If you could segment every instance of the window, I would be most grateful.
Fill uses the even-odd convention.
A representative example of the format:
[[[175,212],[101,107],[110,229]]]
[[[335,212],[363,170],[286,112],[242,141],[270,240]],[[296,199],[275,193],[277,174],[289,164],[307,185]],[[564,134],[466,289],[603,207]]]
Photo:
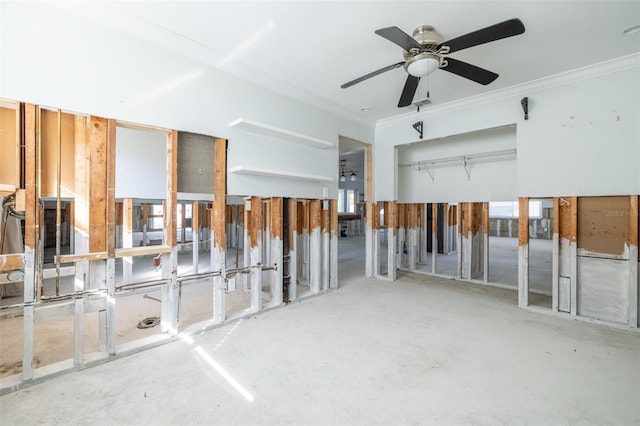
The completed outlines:
[[[355,191],[353,190],[347,190],[347,212],[350,213],[355,213]]]
[[[344,190],[340,189],[338,192],[338,212],[341,213],[345,213],[344,196]]]
[[[489,216],[492,218],[498,218],[517,219],[519,216],[519,202],[515,201],[516,202],[489,202]],[[529,218],[542,218],[542,201],[536,200],[529,200]]]

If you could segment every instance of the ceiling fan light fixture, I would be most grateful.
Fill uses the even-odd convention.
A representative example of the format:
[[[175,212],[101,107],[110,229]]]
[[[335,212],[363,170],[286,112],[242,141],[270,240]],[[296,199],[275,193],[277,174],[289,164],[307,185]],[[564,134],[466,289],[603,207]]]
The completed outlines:
[[[406,71],[411,75],[415,77],[423,77],[433,72],[441,66],[441,58],[437,54],[426,52],[417,55],[407,60],[406,65]]]

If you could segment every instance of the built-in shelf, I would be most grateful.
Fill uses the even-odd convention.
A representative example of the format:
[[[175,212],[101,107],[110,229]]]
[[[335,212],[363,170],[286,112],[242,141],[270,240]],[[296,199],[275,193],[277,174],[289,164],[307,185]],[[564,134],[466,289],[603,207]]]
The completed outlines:
[[[230,127],[249,132],[279,139],[316,148],[323,149],[331,148],[335,145],[331,142],[320,139],[273,126],[266,124],[243,118],[239,118],[230,123]]]
[[[252,175],[280,178],[289,178],[317,182],[331,182],[335,180],[335,178],[331,177],[302,173],[255,167],[240,165],[229,169],[231,173],[247,174]]]

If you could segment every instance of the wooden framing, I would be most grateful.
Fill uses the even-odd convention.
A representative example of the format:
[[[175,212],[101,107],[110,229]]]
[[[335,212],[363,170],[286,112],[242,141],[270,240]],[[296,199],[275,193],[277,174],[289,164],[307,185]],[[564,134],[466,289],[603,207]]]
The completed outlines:
[[[263,262],[262,255],[262,220],[263,216],[262,211],[262,200],[258,197],[252,196],[251,201],[249,232],[250,245],[245,249],[249,248],[251,256],[250,263],[252,267],[251,272],[251,308],[252,312],[256,312],[262,309],[262,271],[260,268]]]
[[[270,200],[270,239],[271,237],[270,263],[275,269],[271,271],[271,306],[280,306],[283,302],[283,197],[272,197]]]
[[[437,273],[436,272],[437,261],[438,247],[438,219],[439,221],[438,214],[438,203],[432,203],[432,262],[431,269],[433,274]]]
[[[22,380],[30,380],[33,376],[32,364],[33,355],[34,306],[31,304],[35,301],[38,276],[39,231],[40,216],[39,205],[38,152],[37,148],[39,135],[39,113],[37,107],[32,104],[24,104],[25,116],[24,133],[25,155],[25,208],[25,246],[24,259],[25,263],[24,300],[25,306],[23,310],[23,365]]]
[[[322,206],[321,200],[317,199],[309,201],[309,227],[310,241],[309,258],[310,271],[309,281],[312,294],[318,293],[321,289],[322,281],[322,240],[321,236],[322,216]]]
[[[294,301],[297,297],[297,291],[298,273],[297,269],[299,252],[298,251],[298,236],[301,232],[300,226],[301,226],[300,222],[298,219],[298,200],[294,198],[288,198],[288,222],[289,230],[288,234],[289,242],[288,240],[289,274],[289,286],[288,297],[289,301]]]
[[[334,199],[330,201],[330,242],[331,248],[330,248],[329,287],[331,289],[338,289],[338,212],[337,200]]]
[[[518,254],[519,256],[518,269],[519,273],[518,280],[518,304],[520,307],[524,307],[528,306],[528,297],[529,289],[528,276],[529,248],[528,244],[529,240],[529,198],[525,197],[519,197],[519,234]]]
[[[211,253],[212,269],[226,271],[226,168],[227,143],[226,139],[218,138],[214,138],[214,197],[213,206],[211,212],[211,227],[212,231],[211,244]],[[225,317],[225,279],[221,276],[213,277],[213,319],[214,323],[220,323],[224,321]]]
[[[482,202],[482,210],[483,250],[483,279],[484,283],[489,283],[489,202]]]
[[[373,148],[371,145],[367,145],[365,153],[365,175],[366,179],[365,192],[365,220],[366,224],[365,235],[365,275],[370,278],[375,276],[375,264],[378,263],[376,259],[378,252],[374,250],[375,243],[374,238],[374,224],[373,220],[374,215],[373,190]]]
[[[638,294],[639,290],[638,271],[638,262],[640,262],[640,251],[638,247],[640,235],[639,234],[639,195],[631,195],[630,200],[629,229],[629,315],[628,322],[629,326],[636,328],[640,325],[638,324],[639,317]]]
[[[199,259],[200,237],[200,231],[199,233],[200,225],[199,221],[200,215],[200,207],[198,201],[192,201],[192,220],[191,224],[192,230],[192,273],[198,273],[199,269]]]

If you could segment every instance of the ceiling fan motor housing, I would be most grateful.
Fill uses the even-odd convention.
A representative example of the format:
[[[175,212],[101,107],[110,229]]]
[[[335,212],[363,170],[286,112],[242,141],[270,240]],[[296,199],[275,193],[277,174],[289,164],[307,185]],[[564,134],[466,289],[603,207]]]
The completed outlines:
[[[413,30],[413,38],[421,45],[421,49],[413,48],[408,51],[405,50],[403,54],[406,62],[404,66],[405,70],[410,73],[409,68],[413,63],[425,59],[430,59],[433,61],[429,69],[447,66],[441,54],[445,52],[446,47],[442,46],[438,50],[438,47],[444,40],[442,36],[430,25],[423,25]]]

